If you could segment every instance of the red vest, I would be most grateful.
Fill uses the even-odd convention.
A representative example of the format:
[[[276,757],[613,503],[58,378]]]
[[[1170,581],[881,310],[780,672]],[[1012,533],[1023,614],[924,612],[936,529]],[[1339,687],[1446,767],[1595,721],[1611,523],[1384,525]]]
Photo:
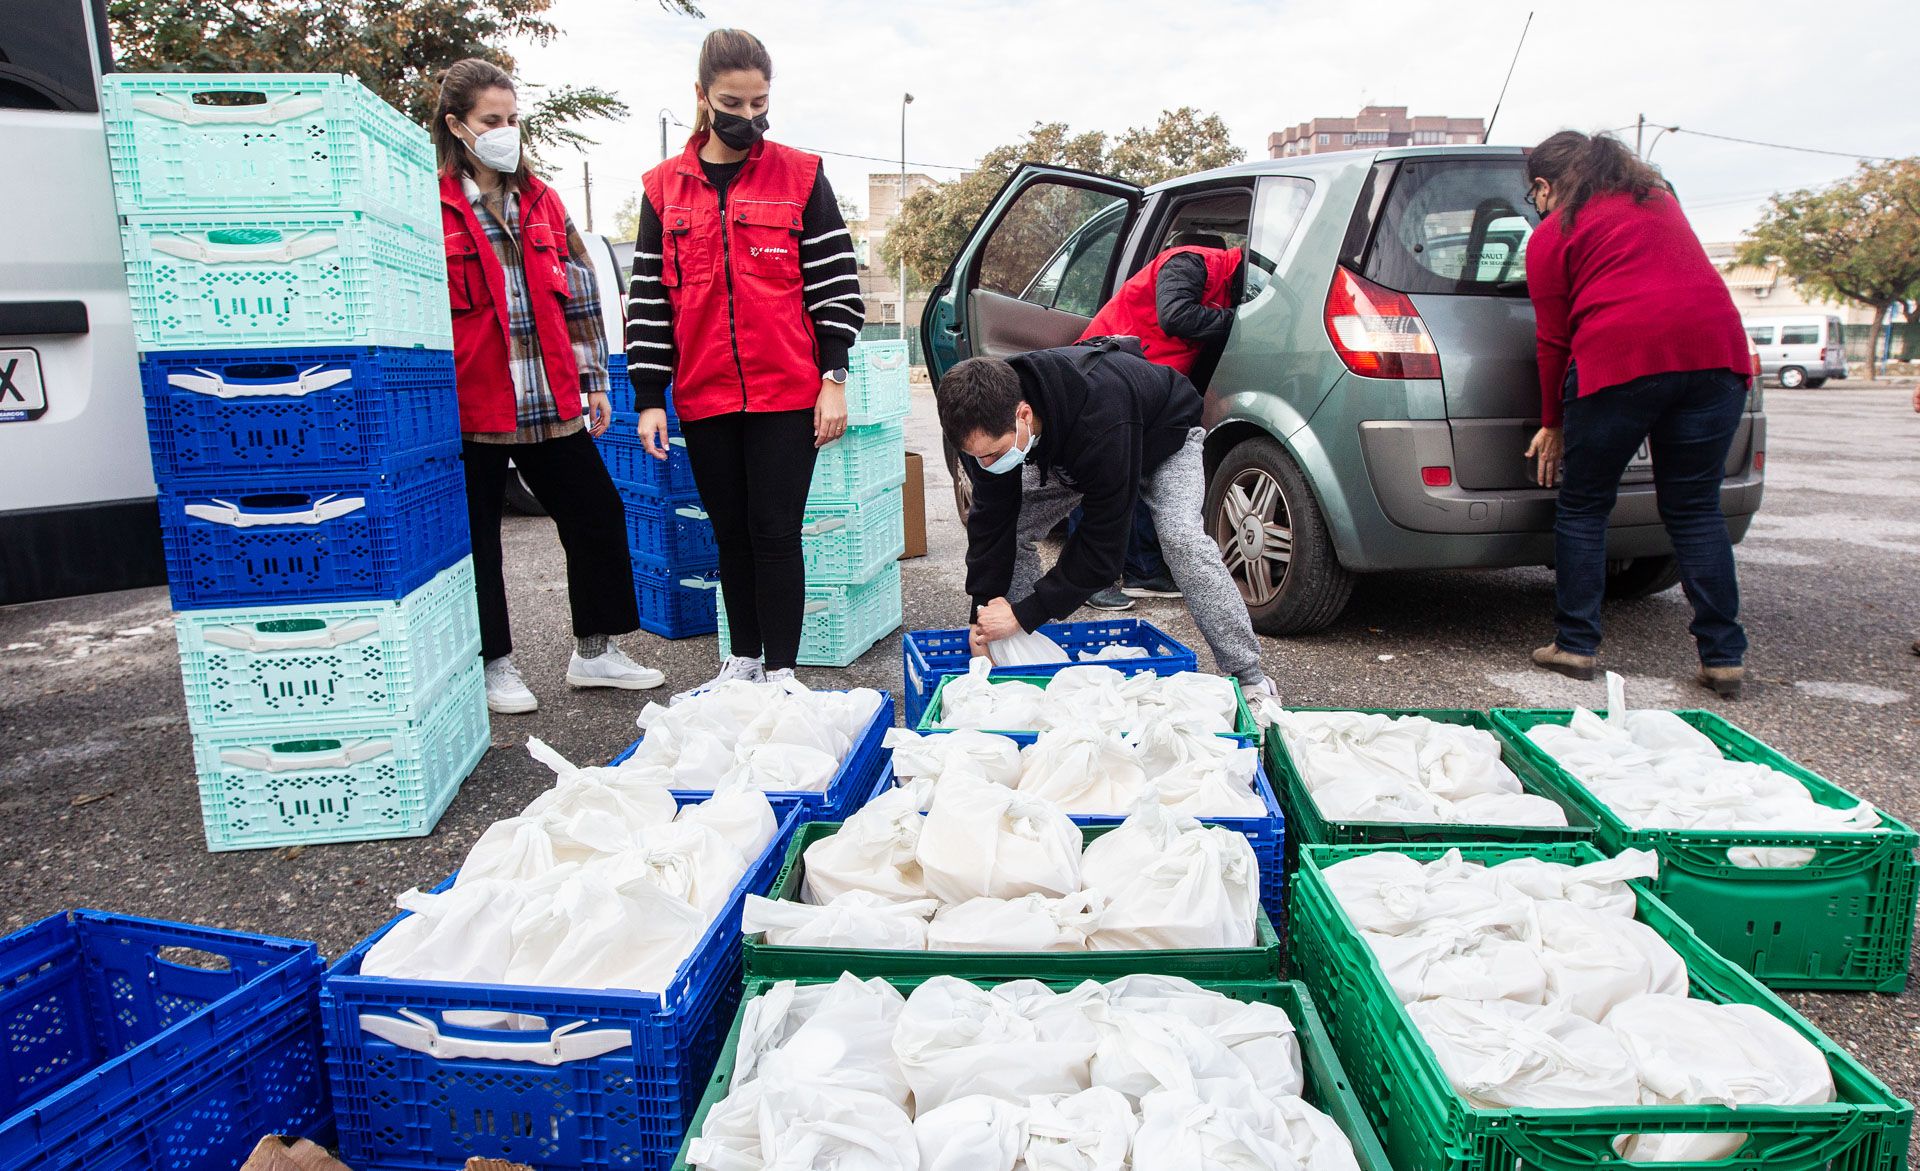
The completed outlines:
[[[1201,302],[1210,308],[1228,308],[1230,282],[1242,259],[1243,250],[1185,246],[1167,249],[1122,285],[1116,294],[1103,306],[1081,337],[1132,336],[1140,339],[1146,359],[1190,375],[1202,349],[1202,342],[1166,334],[1159,322],[1156,304],[1157,277],[1169,258],[1184,253],[1198,254],[1206,264],[1206,279]]]
[[[728,189],[723,222],[718,194],[703,172],[698,153],[708,135],[694,134],[680,157],[663,162],[644,175],[644,191],[662,225],[662,278],[671,312],[675,354],[673,404],[681,418],[693,420],[739,411],[771,412],[814,408],[821,388],[813,321],[806,310],[800,256],[803,214],[821,165],[818,157],[763,140],[755,145]]]
[[[455,371],[461,430],[467,433],[512,432],[518,425],[510,366],[509,315],[505,273],[456,174],[441,175],[441,205],[454,339]],[[566,214],[558,194],[540,180],[529,177],[529,189],[520,196],[520,224],[523,265],[545,372],[561,420],[577,417],[582,410],[578,369],[565,316],[568,295]]]

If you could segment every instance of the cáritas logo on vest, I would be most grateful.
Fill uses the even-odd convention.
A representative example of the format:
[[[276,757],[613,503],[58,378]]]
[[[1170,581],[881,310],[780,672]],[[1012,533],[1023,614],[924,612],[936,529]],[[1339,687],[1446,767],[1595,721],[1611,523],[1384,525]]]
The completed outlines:
[[[751,257],[758,258],[764,255],[775,256],[783,256],[791,254],[789,248],[771,245],[751,245],[748,250]]]

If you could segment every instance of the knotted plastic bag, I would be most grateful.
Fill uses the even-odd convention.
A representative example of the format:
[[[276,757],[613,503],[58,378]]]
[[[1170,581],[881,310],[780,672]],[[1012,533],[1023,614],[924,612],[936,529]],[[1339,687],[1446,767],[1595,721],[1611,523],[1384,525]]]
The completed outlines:
[[[836,833],[811,843],[804,852],[805,871],[800,896],[806,903],[825,904],[850,891],[869,891],[896,903],[925,899],[929,894],[916,850],[925,826],[920,809],[932,787],[925,781],[884,793],[847,818]]]
[[[961,729],[949,733],[924,735],[905,729],[896,728],[887,730],[882,745],[892,753],[893,772],[898,782],[924,777],[935,780],[948,775],[966,775],[1014,788],[1019,787],[1022,773],[1021,747],[1008,737],[972,729]]]
[[[1244,835],[1218,827],[1206,827],[1152,804],[1136,811],[1121,825],[1088,845],[1081,865],[1086,887],[1106,897],[1107,909],[1090,943],[1094,950],[1121,950],[1249,947],[1254,943],[1258,882],[1258,863]]]
[[[962,776],[945,778],[936,789],[917,842],[916,853],[927,893],[949,905],[983,897],[1008,899],[1035,892],[1055,898],[1081,890],[1081,832],[1058,806],[1000,786]]]
[[[1102,906],[1097,896],[1081,892],[1054,899],[1035,892],[1012,899],[980,898],[937,909],[927,930],[925,946],[930,950],[978,952],[1027,952],[1086,951],[1089,936],[1101,920]]]
[[[925,950],[928,946],[928,918],[939,905],[932,899],[896,902],[869,891],[848,891],[823,906],[772,900],[748,894],[743,912],[742,931],[747,934],[765,933],[765,943],[776,946],[842,948],[877,950]]]
[[[1125,739],[1088,724],[1049,730],[1021,752],[1023,770],[1019,784],[1020,793],[1053,802],[1063,811],[1072,814],[1111,814],[1129,810],[1139,801],[1148,779],[1133,747]]]
[[[937,976],[926,981],[910,995],[894,1032],[893,1051],[913,1092],[916,1109],[924,1112],[969,1095],[983,1094],[1021,1105],[1034,1095],[1071,1094],[1088,1088],[1088,1064],[1098,1040],[1094,1028],[1083,1012],[1034,981],[1018,981],[986,989],[953,977]]]

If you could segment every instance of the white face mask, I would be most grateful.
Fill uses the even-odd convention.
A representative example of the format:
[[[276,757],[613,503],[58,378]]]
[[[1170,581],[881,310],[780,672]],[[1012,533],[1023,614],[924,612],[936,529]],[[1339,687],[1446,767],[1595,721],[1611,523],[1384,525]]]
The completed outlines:
[[[1026,443],[1022,445],[1017,442],[1009,448],[1007,452],[990,463],[981,462],[977,459],[984,471],[994,474],[1004,474],[1012,471],[1023,463],[1034,446],[1035,438],[1030,432]]]
[[[522,154],[520,132],[518,126],[501,126],[476,135],[469,148],[480,161],[492,170],[504,173],[512,173],[519,169]],[[468,127],[469,133],[474,132]]]

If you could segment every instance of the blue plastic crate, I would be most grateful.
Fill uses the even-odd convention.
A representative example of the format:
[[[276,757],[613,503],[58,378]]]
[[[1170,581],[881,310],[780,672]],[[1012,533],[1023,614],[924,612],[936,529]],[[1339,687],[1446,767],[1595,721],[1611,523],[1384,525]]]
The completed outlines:
[[[670,1165],[710,1075],[740,993],[741,911],[747,894],[767,892],[777,875],[800,812],[776,806],[782,826],[663,994],[389,979],[359,974],[366,952],[405,915],[396,918],[343,956],[327,974],[322,995],[329,1073],[339,1119],[341,1156],[352,1166],[390,1171],[443,1171],[476,1156],[528,1163],[548,1171],[612,1168],[659,1171]],[[476,1029],[459,1026],[448,1015],[473,1012],[510,1013],[542,1022],[532,1029]],[[582,1056],[558,1053],[567,1036]],[[388,1038],[418,1036],[412,1045]]]
[[[854,744],[824,792],[770,792],[769,797],[777,802],[791,802],[799,807],[801,822],[842,819],[864,805],[892,754],[883,747],[884,737],[893,720],[892,700],[888,693],[881,692],[881,704]],[[674,797],[683,803],[704,800],[712,794],[706,790],[674,790]],[[630,744],[609,762],[609,766],[617,766],[631,757],[645,736]]]
[[[611,478],[618,484],[661,499],[677,502],[697,502],[699,497],[687,453],[685,440],[670,422],[668,446],[669,458],[663,462],[648,453],[637,436],[638,415],[616,412],[608,429],[595,441]]]
[[[109,74],[102,82],[103,111],[116,198],[121,215],[223,211],[235,208],[297,212],[355,210],[438,230],[438,186],[434,150],[425,131],[354,78],[344,74]]]
[[[666,500],[621,481],[615,481],[625,508],[629,551],[634,560],[644,560],[658,568],[669,570],[713,569],[718,563],[718,549],[710,520],[697,499],[690,501]]]
[[[798,664],[844,668],[856,661],[879,640],[899,627],[903,615],[900,566],[892,561],[867,582],[850,585],[817,584],[809,580],[806,587]],[[729,653],[729,627],[723,598],[717,612],[718,648],[723,660]]]
[[[1204,817],[1199,820],[1238,832],[1249,840],[1259,866],[1262,904],[1278,929],[1284,921],[1285,818],[1263,762],[1257,765],[1254,780],[1255,789],[1267,811],[1259,817]],[[1083,826],[1116,826],[1125,820],[1126,813],[1107,815],[1070,815],[1075,824]],[[895,782],[889,753],[887,766],[861,805],[885,793]],[[1033,745],[1039,734],[1030,733],[1000,733],[1023,747]],[[947,732],[923,732],[922,735],[943,735]]]
[[[717,630],[717,597],[720,586],[717,569],[672,569],[636,558],[632,564],[641,628],[670,640],[712,634]]]
[[[865,427],[850,427],[841,437],[818,450],[808,498],[808,504],[858,503],[905,482],[905,433],[903,424],[897,422]]]
[[[803,516],[802,541],[806,580],[809,585],[852,585],[870,581],[905,552],[904,489],[892,488],[862,504],[831,504],[809,503]]]
[[[423,714],[479,655],[480,638],[471,558],[464,558],[400,601],[296,605],[227,611],[182,611],[175,620],[189,721],[196,731],[242,728],[289,727],[311,731],[344,721],[364,723],[373,719],[413,719]]]
[[[323,967],[314,944],[86,910],[61,913],[0,939],[0,1015],[8,1042],[0,1051],[0,1166],[21,1169],[163,1169],[173,1171],[239,1165],[262,1134],[283,1133],[329,1141],[332,1130],[316,1002]]]
[[[342,349],[233,350],[158,352],[142,356],[141,375],[155,478],[162,484],[190,478],[250,476],[312,470],[331,474],[392,472],[434,456],[458,455],[460,436],[452,354],[442,350],[361,347]]]
[[[613,410],[620,413],[637,414],[637,404],[633,387],[629,375],[628,359],[624,353],[616,353],[609,356],[610,400]],[[672,387],[670,383],[667,389],[667,409],[670,431],[678,434],[679,422],[672,403]]]
[[[463,468],[457,459],[437,459],[408,470],[369,481],[366,477],[327,475],[263,476],[216,489],[196,483],[161,490],[159,508],[173,602],[179,610],[281,605],[307,601],[398,600],[470,553]]]
[[[122,224],[121,236],[137,343],[141,351],[268,347],[396,346],[451,350],[451,322],[444,245],[439,226],[415,229],[356,212],[257,214],[224,211],[177,217],[135,217]]]
[[[849,355],[849,376],[846,392],[849,426],[869,426],[904,419],[910,412],[910,367],[907,343],[903,340],[863,341],[856,344]]]
[[[1108,666],[1129,675],[1148,669],[1162,675],[1198,670],[1197,654],[1150,622],[1136,618],[1117,618],[1094,622],[1046,623],[1039,630],[1065,649],[1074,661],[996,669],[993,676],[1051,676],[1070,666],[1087,664],[1076,659],[1080,653],[1115,645],[1146,648],[1148,657],[1098,661],[1098,665]],[[916,728],[942,678],[965,674],[970,660],[967,629],[913,631],[902,636],[904,725]]]
[[[434,704],[414,719],[368,718],[361,721],[334,720],[325,729],[224,729],[196,734],[194,752],[205,837],[211,852],[424,836],[431,832],[491,743],[482,664],[476,655]]]

